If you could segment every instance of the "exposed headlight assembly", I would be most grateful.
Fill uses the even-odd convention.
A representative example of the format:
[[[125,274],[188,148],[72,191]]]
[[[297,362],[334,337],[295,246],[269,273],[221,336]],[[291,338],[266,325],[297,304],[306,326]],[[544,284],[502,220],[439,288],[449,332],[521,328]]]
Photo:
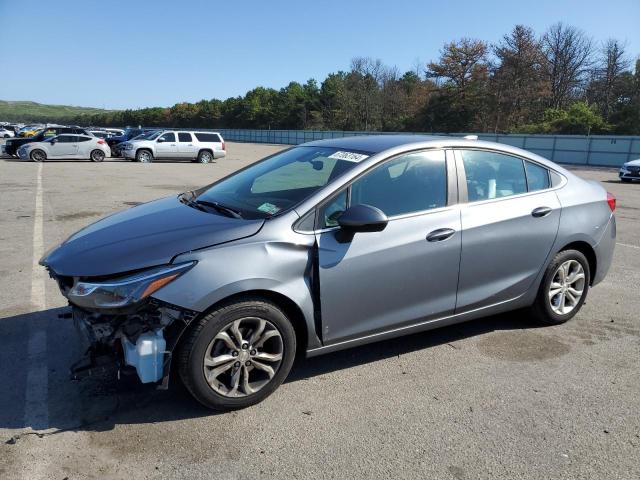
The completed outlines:
[[[194,266],[196,262],[189,262],[180,264],[157,267],[126,276],[101,282],[77,281],[68,293],[68,299],[73,303],[81,307],[90,308],[114,309],[129,306],[139,302],[174,280]]]

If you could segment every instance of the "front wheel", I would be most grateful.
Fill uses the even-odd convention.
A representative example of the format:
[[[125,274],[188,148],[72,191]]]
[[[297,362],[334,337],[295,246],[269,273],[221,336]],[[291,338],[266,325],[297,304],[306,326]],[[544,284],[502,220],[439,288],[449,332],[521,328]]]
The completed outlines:
[[[206,407],[216,410],[228,410],[244,408],[255,404],[263,400],[277,389],[289,373],[295,357],[296,343],[295,331],[284,313],[275,304],[259,298],[249,298],[222,306],[204,317],[187,333],[178,355],[178,368],[184,384],[194,397]]]
[[[590,270],[588,261],[582,253],[576,250],[565,250],[557,254],[547,268],[535,302],[532,308],[533,317],[542,323],[554,325],[565,323],[578,313],[586,299],[590,282]]]
[[[146,150],[140,150],[136,152],[136,161],[143,163],[151,163],[153,160],[153,155],[150,151]]]
[[[30,159],[35,162],[42,162],[47,159],[46,158],[46,154],[43,150],[35,149],[30,154]]]
[[[101,162],[105,159],[105,154],[102,150],[96,149],[90,153],[90,157],[91,161],[96,162]]]
[[[632,179],[628,178],[621,178],[620,180],[624,183],[631,183],[632,181]]]

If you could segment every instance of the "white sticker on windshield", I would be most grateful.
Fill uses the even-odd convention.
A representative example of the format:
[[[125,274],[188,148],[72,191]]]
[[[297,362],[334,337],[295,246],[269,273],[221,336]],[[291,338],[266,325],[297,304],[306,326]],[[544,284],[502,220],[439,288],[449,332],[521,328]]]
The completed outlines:
[[[345,151],[338,151],[327,157],[330,158],[354,162],[359,162],[369,157],[368,155],[351,152]]]

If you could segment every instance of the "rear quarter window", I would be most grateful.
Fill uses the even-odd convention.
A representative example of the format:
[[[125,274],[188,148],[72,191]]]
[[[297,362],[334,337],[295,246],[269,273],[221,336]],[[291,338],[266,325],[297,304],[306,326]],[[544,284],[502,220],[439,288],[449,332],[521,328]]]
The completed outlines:
[[[196,137],[199,142],[217,142],[221,144],[222,140],[218,134],[212,133],[208,133],[200,132],[195,134]]]

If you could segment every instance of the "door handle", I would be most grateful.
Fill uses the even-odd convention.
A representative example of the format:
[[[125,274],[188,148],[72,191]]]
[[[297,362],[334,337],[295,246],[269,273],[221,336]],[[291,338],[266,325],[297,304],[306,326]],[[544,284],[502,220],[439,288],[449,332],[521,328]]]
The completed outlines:
[[[443,241],[449,238],[455,234],[455,230],[447,228],[441,228],[443,229],[438,229],[431,232],[426,237],[427,241],[432,242],[436,242]]]
[[[544,217],[548,215],[553,211],[550,207],[539,207],[534,209],[531,213],[532,216],[537,218],[541,217]]]

